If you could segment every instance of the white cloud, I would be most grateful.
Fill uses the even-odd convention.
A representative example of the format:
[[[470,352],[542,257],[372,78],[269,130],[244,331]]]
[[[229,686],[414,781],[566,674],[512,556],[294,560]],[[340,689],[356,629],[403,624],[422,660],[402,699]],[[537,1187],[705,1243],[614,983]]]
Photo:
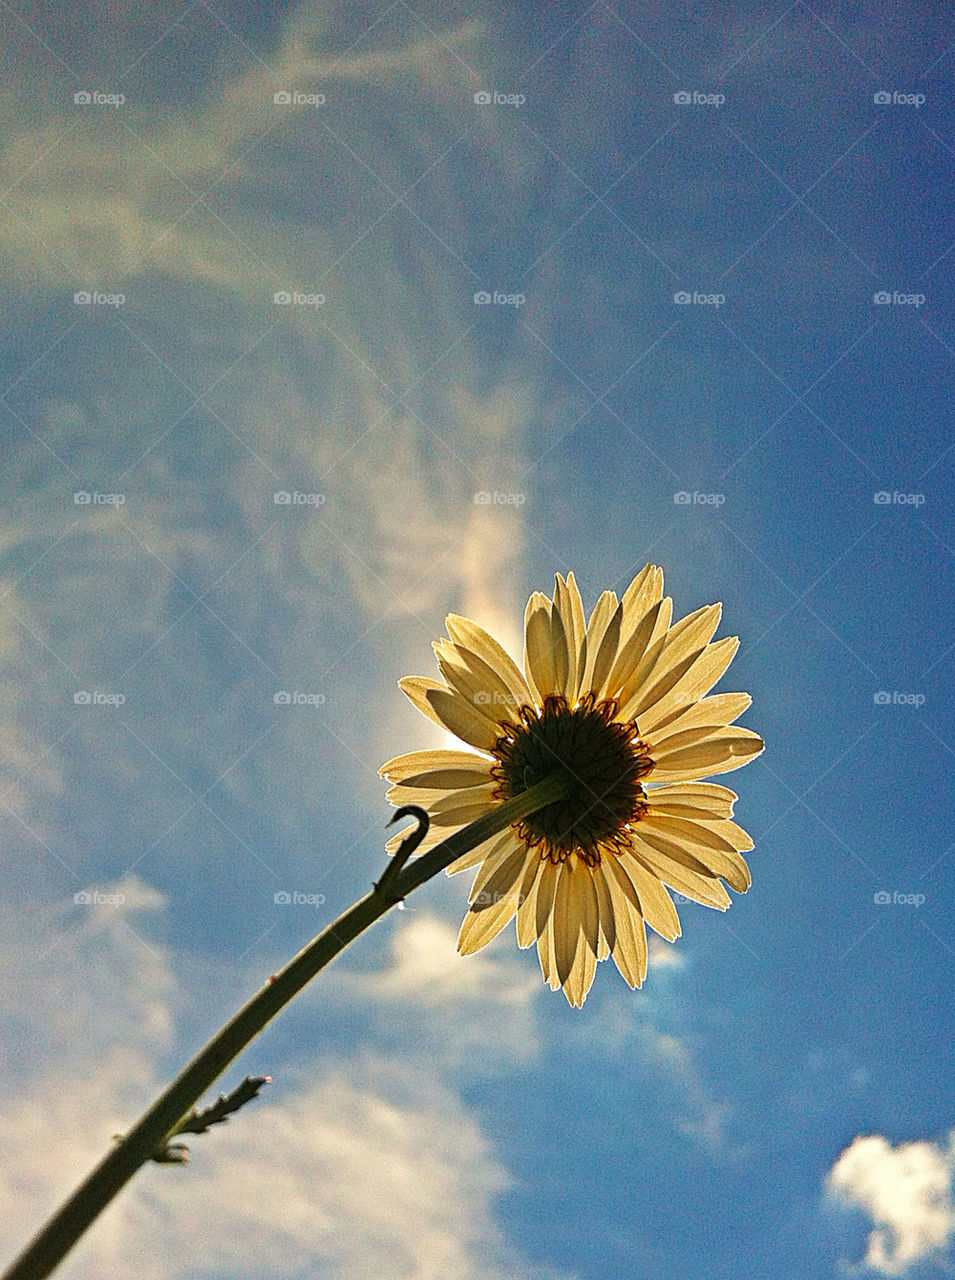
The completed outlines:
[[[534,1006],[536,996],[545,989],[534,953],[519,953],[511,925],[499,942],[472,956],[462,957],[456,951],[457,930],[432,913],[411,915],[392,935],[392,964],[381,973],[349,975],[344,991],[360,993],[365,1004],[381,1019],[381,1034],[389,1038],[401,1029],[401,1056],[409,1056],[407,1029],[413,1025],[411,1054],[449,1070],[465,1066],[470,1074],[491,1074],[532,1058],[539,1051]],[[401,1004],[400,1023],[395,1019],[395,1006]]]
[[[671,969],[678,970],[684,968],[686,964],[685,953],[676,946],[653,934],[648,940],[648,970],[652,972],[664,969]]]
[[[661,1074],[678,1085],[682,1096],[682,1114],[676,1120],[677,1129],[693,1138],[712,1152],[722,1149],[725,1142],[725,1124],[731,1113],[729,1106],[714,1099],[705,1083],[691,1050],[680,1038],[651,1027],[645,1039],[645,1049],[648,1059],[661,1069]]]
[[[137,1275],[152,1280],[187,1277],[210,1267],[228,1276],[278,1274],[290,1279],[318,1274],[372,1280],[387,1274],[406,1280],[443,1280],[448,1276],[517,1280],[523,1273],[517,1253],[508,1246],[494,1217],[494,1198],[511,1183],[474,1120],[454,1093],[408,1069],[363,1065],[323,1072],[304,1089],[274,1102],[266,1097],[220,1131],[195,1141],[189,1169],[147,1170],[133,1202],[117,1205],[116,1217],[92,1238],[83,1278],[123,1272],[135,1257]]]
[[[710,1157],[721,1162],[740,1160],[746,1149],[727,1134],[733,1108],[718,1097],[709,1081],[693,1038],[667,1029],[671,1021],[668,992],[654,981],[654,960],[650,959],[647,982],[641,990],[631,992],[612,968],[612,961],[605,961],[598,970],[597,983],[603,978],[609,990],[598,1022],[580,1020],[575,1029],[580,1041],[607,1063],[642,1064],[659,1095],[664,1124],[672,1125],[674,1131],[688,1137]],[[680,972],[682,961],[669,966],[675,974]],[[647,939],[652,954],[654,938]],[[672,950],[663,941],[660,946]]]
[[[371,1280],[387,1273],[401,1280],[479,1279],[516,1280],[538,1272],[506,1240],[496,1220],[495,1199],[511,1180],[470,1112],[434,1066],[418,1058],[392,1062],[373,1054],[329,1063],[326,1049],[293,1080],[282,1082],[219,1130],[191,1140],[193,1163],[187,1168],[146,1166],[85,1237],[62,1269],[69,1280],[99,1280],[103,1275],[133,1273],[145,1280],[174,1280],[217,1271],[231,1278],[277,1274],[292,1280],[316,1275]],[[141,937],[136,916],[163,908],[164,898],[134,876],[98,889],[104,900],[89,906],[63,906],[56,921],[61,940],[33,965],[29,987],[18,971],[31,925],[7,920],[0,946],[7,1022],[14,1030],[0,1111],[0,1143],[7,1156],[0,1165],[0,1252],[11,1258],[102,1153],[112,1135],[141,1111],[169,1070],[158,1066],[173,1037],[173,1011],[183,1007],[186,994],[170,954]],[[395,947],[394,991],[433,988],[434,965],[448,939],[438,922],[423,920]]]
[[[531,982],[521,966],[488,955],[486,950],[470,957],[459,956],[456,949],[456,931],[432,914],[422,914],[397,931],[392,942],[393,965],[374,981],[377,998],[408,1000],[432,1006],[492,997],[505,1003],[526,1007],[540,984],[536,980]]]
[[[427,128],[415,111],[374,157],[384,174],[419,175],[458,139],[472,76],[465,62],[490,39],[473,21],[423,23],[400,6],[346,55],[339,55],[348,8],[306,3],[289,12],[264,63],[238,75],[228,58],[184,116],[126,103],[123,129],[104,128],[103,115],[77,113],[68,96],[36,90],[45,118],[14,127],[0,148],[0,177],[12,214],[0,222],[0,274],[9,266],[16,304],[42,315],[50,300],[65,303],[30,355],[48,359],[12,368],[21,414],[45,445],[26,433],[5,459],[11,490],[42,497],[0,517],[0,547],[23,580],[10,605],[30,622],[19,667],[0,642],[0,674],[11,693],[0,728],[0,779],[17,814],[54,791],[79,798],[67,823],[55,809],[37,834],[59,830],[67,861],[76,862],[104,827],[122,827],[124,843],[146,851],[185,806],[182,787],[159,762],[214,778],[265,731],[271,694],[288,679],[328,697],[324,718],[334,725],[358,682],[368,733],[345,744],[360,761],[358,801],[382,794],[376,766],[427,730],[393,687],[398,674],[434,670],[428,639],[440,633],[445,611],[468,612],[520,651],[522,514],[512,506],[476,506],[474,492],[516,486],[527,423],[536,412],[524,372],[488,371],[470,300],[473,282],[409,212],[374,222],[390,199],[350,154],[330,142],[319,152],[297,130],[296,109],[273,107],[275,87],[327,89],[330,106],[356,83],[372,86],[332,128],[344,137],[367,109],[369,138],[384,95],[395,94],[395,119],[415,93],[430,105]],[[219,783],[220,794],[277,796],[269,821],[290,844],[310,839],[329,750],[342,744],[290,714]],[[158,759],[104,717],[77,718],[68,691],[112,679],[128,700],[124,714]],[[441,238],[466,247],[472,206],[507,197],[497,184],[452,193]],[[107,516],[72,505],[70,480],[59,458],[87,483],[121,487],[129,500]],[[277,288],[317,288],[310,275],[336,261],[324,311],[272,305]],[[518,181],[514,142],[478,133],[469,143],[505,184]],[[129,295],[125,311],[77,317],[69,298],[88,283]],[[322,491],[327,504],[301,513],[273,506],[271,495],[283,487]],[[296,217],[285,166],[290,155],[316,200],[306,223]],[[203,205],[176,221],[192,198],[170,171],[199,195],[217,179],[224,212],[215,218]],[[370,203],[354,223],[334,193],[345,180],[360,183]],[[211,387],[204,406],[175,428],[195,389]],[[128,772],[149,771],[149,791],[120,774],[139,752]],[[0,85],[0,109],[18,105],[17,92]],[[381,714],[364,709],[385,688]]]
[[[61,288],[66,274],[86,274],[104,290],[122,274],[136,275],[154,251],[163,271],[188,281],[214,284],[246,294],[276,289],[264,223],[251,230],[262,256],[236,252],[235,239],[218,219],[178,216],[276,125],[278,111],[285,125],[308,107],[274,107],[276,86],[301,91],[323,89],[334,99],[335,92],[355,83],[395,88],[416,84],[444,94],[453,57],[483,38],[479,24],[467,20],[429,35],[414,23],[405,39],[339,56],[322,50],[332,39],[327,5],[306,3],[291,12],[266,68],[259,58],[245,77],[211,72],[220,81],[201,111],[183,123],[131,98],[121,109],[134,121],[139,144],[128,137],[104,135],[94,112],[79,113],[61,86],[50,90],[43,122],[18,133],[6,130],[7,144],[0,152],[0,173],[12,217],[0,223],[0,269],[6,277],[38,287]],[[10,83],[10,98],[21,101],[24,88]],[[470,75],[458,72],[462,101]],[[50,147],[50,133],[67,139],[64,145]],[[45,68],[35,67],[30,76],[42,80]],[[56,154],[52,164],[43,155],[48,149]]]
[[[939,1259],[955,1236],[955,1199],[952,1192],[955,1179],[955,1131],[951,1132],[947,1147],[923,1140],[893,1146],[881,1135],[858,1136],[841,1154],[826,1177],[826,1191],[834,1201],[861,1209],[873,1221],[874,1227],[868,1238],[864,1264],[887,1276],[903,1276],[913,1265]]]
[[[0,814],[13,814],[15,838],[21,839],[24,832],[33,839],[45,841],[50,834],[48,825],[36,811],[40,799],[50,800],[62,790],[60,759],[56,744],[44,745],[34,730],[30,704],[36,697],[36,646],[19,617],[26,611],[15,582],[5,575],[0,575],[0,671],[3,675],[4,698],[0,713]],[[0,528],[0,554],[17,537]]]

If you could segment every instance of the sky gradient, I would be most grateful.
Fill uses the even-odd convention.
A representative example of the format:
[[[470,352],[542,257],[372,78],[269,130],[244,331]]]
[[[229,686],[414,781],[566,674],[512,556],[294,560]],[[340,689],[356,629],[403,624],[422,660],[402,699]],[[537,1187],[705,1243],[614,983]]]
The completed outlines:
[[[4,1000],[0,1251],[9,1258],[151,1097],[248,994],[380,875],[388,809],[377,767],[392,755],[445,743],[396,689],[402,674],[436,675],[430,646],[451,610],[475,618],[518,656],[525,599],[573,569],[589,609],[603,589],[622,591],[647,560],[662,566],[677,618],[718,599],[741,649],[718,690],[749,690],[766,753],[731,779],[755,883],[725,914],[683,901],[678,943],[655,942],[641,992],[604,964],[582,1011],[549,991],[510,927],[474,958],[454,953],[470,876],[434,882],[368,933],[232,1066],[223,1088],[254,1072],[274,1077],[261,1100],[193,1146],[189,1168],[147,1167],[63,1265],[68,1280],[134,1273],[146,1280],[373,1280],[604,1280],[607,1276],[826,1280],[841,1273],[933,1280],[955,1265],[955,1053],[952,1048],[953,464],[955,19],[932,6],[547,4],[28,4],[0,1],[0,664],[0,946]]]

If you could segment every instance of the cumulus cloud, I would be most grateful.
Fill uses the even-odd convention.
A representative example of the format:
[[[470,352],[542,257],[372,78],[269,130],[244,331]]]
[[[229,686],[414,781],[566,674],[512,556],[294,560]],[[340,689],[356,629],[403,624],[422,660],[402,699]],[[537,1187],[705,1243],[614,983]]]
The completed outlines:
[[[192,1140],[193,1162],[188,1168],[147,1166],[90,1231],[62,1270],[74,1280],[133,1272],[147,1280],[172,1280],[215,1272],[241,1278],[280,1273],[291,1280],[322,1274],[367,1280],[386,1274],[405,1280],[479,1279],[514,1280],[538,1273],[506,1239],[496,1219],[495,1200],[512,1181],[471,1114],[434,1065],[367,1054],[303,1064],[295,1079],[282,1082],[219,1131]],[[163,896],[133,876],[91,891],[91,902],[63,906],[54,922],[59,942],[33,966],[28,990],[22,980],[27,923],[8,922],[0,944],[4,1005],[13,1034],[5,1044],[5,1090],[0,1105],[0,1139],[7,1156],[0,1165],[0,1250],[12,1257],[48,1213],[102,1154],[111,1134],[129,1124],[169,1073],[160,1065],[173,1040],[174,1014],[187,1004],[179,967],[165,948],[144,938],[141,919],[164,908]],[[445,937],[426,920],[396,947],[393,992],[426,986]]]
[[[189,1169],[146,1169],[132,1197],[116,1205],[114,1214],[92,1233],[76,1277],[97,1277],[131,1269],[147,1280],[187,1277],[209,1268],[233,1277],[278,1274],[293,1280],[320,1274],[369,1280],[387,1274],[406,1280],[442,1280],[448,1276],[516,1280],[526,1272],[495,1221],[494,1200],[511,1181],[457,1095],[434,1082],[423,1084],[417,1072],[365,1063],[347,1070],[321,1071],[321,1078],[276,1102],[266,1099],[213,1137],[196,1141]]]
[[[392,965],[379,977],[374,979],[374,989],[379,1000],[411,1000],[430,1007],[492,997],[506,1003],[526,1007],[539,984],[530,982],[520,966],[484,951],[472,957],[461,957],[456,952],[456,930],[431,913],[423,913],[395,932],[392,942]]]
[[[457,929],[429,911],[410,915],[393,934],[391,963],[382,973],[349,975],[342,990],[346,996],[357,992],[371,1015],[379,1020],[377,1038],[395,1042],[395,1051],[438,1064],[450,1071],[465,1067],[469,1075],[491,1075],[533,1058],[539,1049],[534,1000],[544,988],[533,954],[513,954],[513,933],[473,956],[461,957],[456,950]],[[408,1028],[414,1028],[409,1047]]]
[[[955,1235],[955,1130],[945,1145],[923,1140],[894,1146],[883,1135],[859,1135],[840,1155],[826,1176],[826,1192],[833,1201],[860,1209],[873,1221],[874,1228],[868,1237],[864,1265],[887,1276],[903,1276],[914,1265],[940,1259]]]

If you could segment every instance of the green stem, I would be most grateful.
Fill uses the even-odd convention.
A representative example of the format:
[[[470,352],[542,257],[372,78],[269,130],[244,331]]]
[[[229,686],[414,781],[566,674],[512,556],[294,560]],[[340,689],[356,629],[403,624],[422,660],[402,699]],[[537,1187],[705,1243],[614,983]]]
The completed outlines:
[[[210,1085],[307,983],[349,944],[404,897],[458,858],[505,828],[561,797],[564,788],[560,773],[553,775],[452,835],[403,869],[383,893],[375,890],[353,905],[314,939],[262,987],[204,1047],[79,1186],[8,1269],[1,1280],[40,1280],[50,1275],[89,1226],[142,1165],[148,1162]]]

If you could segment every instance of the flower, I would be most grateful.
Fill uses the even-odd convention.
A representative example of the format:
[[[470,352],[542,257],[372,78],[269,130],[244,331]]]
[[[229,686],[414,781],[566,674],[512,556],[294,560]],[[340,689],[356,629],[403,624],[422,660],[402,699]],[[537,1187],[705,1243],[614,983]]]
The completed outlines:
[[[378,771],[393,784],[387,794],[392,805],[421,805],[432,819],[421,852],[559,769],[565,773],[568,793],[451,863],[448,874],[478,866],[457,947],[465,955],[485,946],[516,915],[519,947],[536,944],[543,976],[552,989],[562,988],[572,1007],[582,1005],[594,979],[596,963],[610,956],[631,988],[641,987],[647,968],[646,924],[671,943],[682,930],[667,886],[688,898],[725,911],[731,900],[722,882],[743,893],[752,881],[742,855],[754,842],[731,818],[736,793],[701,778],[741,767],[761,752],[764,744],[755,732],[732,724],[752,702],[745,692],[706,696],[726,670],[739,645],[736,636],[710,643],[722,614],[719,603],[702,608],[673,624],[661,569],[648,563],[619,599],[605,590],[586,623],[574,575],[557,575],[554,597],[534,592],[525,612],[524,672],[484,629],[454,613],[446,619],[448,638],[433,643],[443,681],[408,676],[398,683],[420,712],[474,749],[419,751],[393,758]],[[385,846],[394,853],[402,836]]]

